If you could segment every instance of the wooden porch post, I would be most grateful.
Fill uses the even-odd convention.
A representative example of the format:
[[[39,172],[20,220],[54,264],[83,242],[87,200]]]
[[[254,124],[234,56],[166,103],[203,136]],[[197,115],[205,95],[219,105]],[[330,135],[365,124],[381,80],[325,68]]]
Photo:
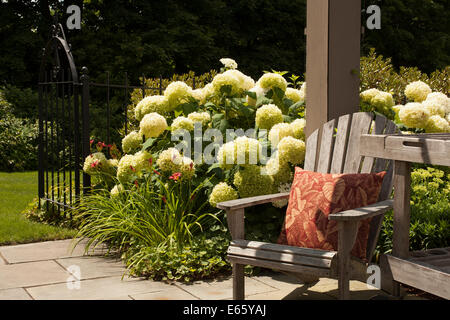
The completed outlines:
[[[307,26],[306,30],[307,38],[306,63],[306,102],[307,106],[306,117],[306,136],[308,136],[316,129],[326,122],[345,114],[357,112],[359,108],[359,79],[361,19],[361,0],[307,0]]]

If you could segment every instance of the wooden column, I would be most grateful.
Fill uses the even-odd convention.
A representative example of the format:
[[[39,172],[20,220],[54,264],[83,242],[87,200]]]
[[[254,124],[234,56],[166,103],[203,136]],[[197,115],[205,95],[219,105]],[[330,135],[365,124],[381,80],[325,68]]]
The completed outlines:
[[[306,80],[307,84],[306,103],[307,107],[306,118],[306,136],[308,136],[316,129],[326,122],[342,115],[357,112],[359,108],[359,80],[361,17],[361,0],[307,0],[307,21]]]

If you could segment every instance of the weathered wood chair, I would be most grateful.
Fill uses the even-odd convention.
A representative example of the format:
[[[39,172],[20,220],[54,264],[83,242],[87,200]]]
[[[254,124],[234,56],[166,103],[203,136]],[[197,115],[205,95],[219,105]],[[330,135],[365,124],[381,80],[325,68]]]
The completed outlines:
[[[393,133],[398,130],[394,123],[383,116],[370,113],[359,112],[351,115],[346,115],[330,121],[312,133],[307,140],[304,170],[326,173],[365,173],[387,171],[377,203],[360,208],[329,215],[329,219],[338,221],[338,252],[251,241],[244,240],[244,208],[288,198],[290,193],[283,193],[260,196],[229,201],[219,203],[217,207],[226,210],[229,229],[232,236],[232,240],[228,249],[228,259],[232,263],[233,273],[233,299],[244,299],[244,265],[250,265],[268,268],[291,274],[307,283],[322,277],[338,278],[338,282],[340,299],[349,299],[349,283],[350,279],[360,280],[365,282],[368,276],[367,271],[367,263],[350,255],[356,238],[359,222],[372,216],[367,246],[367,261],[370,262],[376,245],[384,213],[391,209],[393,201],[389,199],[392,189],[393,165],[390,161],[359,156],[359,141],[361,135],[369,133],[373,119],[375,119],[371,134]]]

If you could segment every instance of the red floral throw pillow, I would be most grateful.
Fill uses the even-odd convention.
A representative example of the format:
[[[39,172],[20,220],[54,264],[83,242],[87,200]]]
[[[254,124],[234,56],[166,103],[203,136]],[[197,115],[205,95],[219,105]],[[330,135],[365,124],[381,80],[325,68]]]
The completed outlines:
[[[376,202],[378,198],[385,172],[366,174],[326,174],[308,171],[295,167],[295,174],[290,193],[289,202],[282,231],[278,240],[279,244],[326,250],[338,250],[338,235],[337,222],[328,220],[329,214],[362,207]],[[366,249],[371,217],[361,221],[356,241],[351,253],[354,256],[364,260],[366,256]]]

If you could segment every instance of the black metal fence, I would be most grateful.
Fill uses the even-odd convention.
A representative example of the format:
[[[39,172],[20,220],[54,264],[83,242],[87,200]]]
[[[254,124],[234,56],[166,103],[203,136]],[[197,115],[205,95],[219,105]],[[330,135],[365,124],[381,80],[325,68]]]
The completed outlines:
[[[85,159],[91,152],[91,105],[93,101],[105,108],[104,112],[100,118],[105,121],[96,121],[94,129],[101,129],[105,136],[101,138],[108,144],[112,143],[111,130],[118,130],[120,126],[127,135],[129,122],[127,109],[130,102],[130,93],[137,88],[141,90],[144,98],[147,90],[163,92],[162,77],[159,78],[159,87],[147,87],[144,80],[141,85],[130,85],[126,71],[121,85],[110,83],[110,73],[106,72],[106,80],[102,82],[92,82],[89,77],[87,68],[83,67],[79,78],[70,47],[66,40],[62,26],[58,25],[53,27],[52,37],[44,50],[39,77],[39,137],[38,160],[38,195],[40,200],[39,205],[43,202],[49,211],[50,206],[60,214],[67,212],[82,195],[89,193],[91,182],[90,176],[84,173],[82,168]],[[117,101],[122,99],[115,113],[119,113],[120,123],[113,126],[111,122],[112,114],[111,103],[113,97],[117,107]]]

